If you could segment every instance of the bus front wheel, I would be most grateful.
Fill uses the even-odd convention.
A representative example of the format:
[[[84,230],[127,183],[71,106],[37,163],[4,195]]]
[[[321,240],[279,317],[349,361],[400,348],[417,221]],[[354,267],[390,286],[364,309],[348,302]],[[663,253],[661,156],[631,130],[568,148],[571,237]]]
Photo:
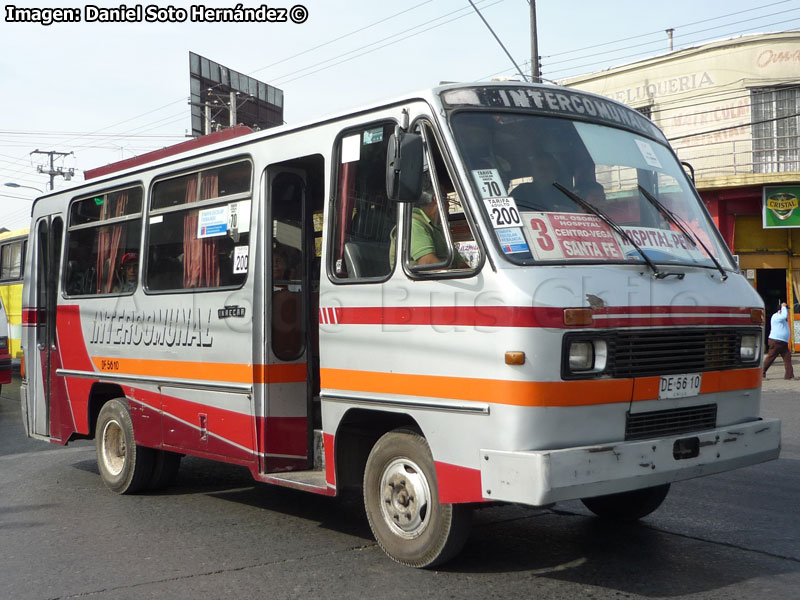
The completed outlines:
[[[602,518],[619,521],[633,521],[645,517],[657,509],[663,502],[667,495],[671,484],[664,484],[659,486],[597,497],[582,499],[583,504],[596,515]]]
[[[119,494],[132,494],[144,489],[150,483],[153,470],[154,450],[135,444],[133,426],[126,400],[122,398],[116,398],[107,402],[100,411],[96,427],[95,441],[98,465],[101,477],[106,487]]]
[[[427,441],[418,433],[406,430],[396,430],[383,435],[372,449],[366,463],[363,492],[366,512],[371,529],[379,545],[390,558],[403,565],[415,567],[431,567],[442,564],[455,556],[462,548],[469,534],[471,522],[471,508],[464,505],[439,503],[435,467]]]

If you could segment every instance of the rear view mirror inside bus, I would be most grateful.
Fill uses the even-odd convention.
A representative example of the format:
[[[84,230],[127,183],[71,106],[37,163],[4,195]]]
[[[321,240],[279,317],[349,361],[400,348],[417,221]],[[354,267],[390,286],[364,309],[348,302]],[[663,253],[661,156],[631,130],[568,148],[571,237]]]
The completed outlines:
[[[423,149],[422,138],[419,134],[402,132],[398,130],[390,138],[387,150],[386,188],[388,197],[396,202],[415,202],[421,194]]]

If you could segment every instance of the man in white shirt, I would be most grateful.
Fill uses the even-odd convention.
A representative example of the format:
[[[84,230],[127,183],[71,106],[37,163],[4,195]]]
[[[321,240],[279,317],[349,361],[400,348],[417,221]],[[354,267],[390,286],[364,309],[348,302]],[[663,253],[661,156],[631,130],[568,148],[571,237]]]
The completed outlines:
[[[784,379],[791,380],[794,376],[789,345],[788,307],[786,302],[783,302],[779,311],[773,314],[771,318],[771,328],[768,340],[768,352],[765,358],[763,368],[763,376],[766,377],[766,372],[778,355],[783,358],[785,370]]]

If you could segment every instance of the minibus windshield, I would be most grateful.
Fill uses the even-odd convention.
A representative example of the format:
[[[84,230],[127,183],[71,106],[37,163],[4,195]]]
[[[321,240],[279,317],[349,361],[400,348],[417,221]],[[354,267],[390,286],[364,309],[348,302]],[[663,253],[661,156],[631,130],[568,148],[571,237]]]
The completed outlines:
[[[541,262],[633,262],[732,269],[732,264],[715,227],[702,208],[682,168],[669,148],[649,137],[620,128],[563,118],[509,112],[461,111],[451,115],[452,130],[477,195],[485,207],[485,215],[501,249],[509,260],[522,264]]]

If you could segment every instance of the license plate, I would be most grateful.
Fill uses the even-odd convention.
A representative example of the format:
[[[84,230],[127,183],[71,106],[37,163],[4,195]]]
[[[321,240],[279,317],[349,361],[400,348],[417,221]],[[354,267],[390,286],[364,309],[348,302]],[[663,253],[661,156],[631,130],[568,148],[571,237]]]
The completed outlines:
[[[661,376],[660,380],[659,399],[674,398],[679,398],[698,395],[700,390],[702,374],[678,374],[676,375]]]

